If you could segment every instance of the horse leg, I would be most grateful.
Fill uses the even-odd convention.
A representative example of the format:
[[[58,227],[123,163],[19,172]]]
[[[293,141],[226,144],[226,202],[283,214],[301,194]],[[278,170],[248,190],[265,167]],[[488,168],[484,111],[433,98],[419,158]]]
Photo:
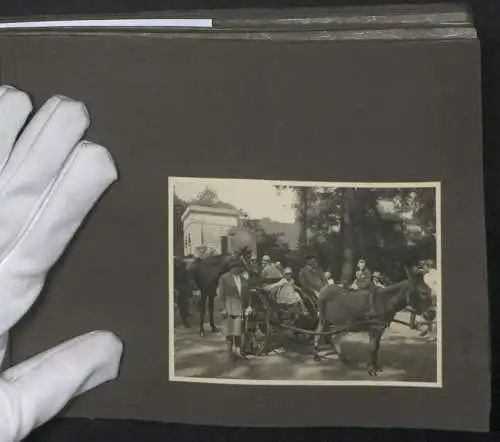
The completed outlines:
[[[331,336],[330,341],[331,345],[335,352],[339,357],[341,361],[345,364],[349,364],[350,360],[346,357],[343,351],[341,344],[341,340],[344,336],[344,333],[339,333]]]
[[[368,372],[370,376],[378,376],[378,372],[383,372],[382,368],[378,364],[378,353],[380,345],[381,338],[384,330],[376,329],[371,329],[369,334],[370,342],[370,361],[368,365]]]
[[[178,304],[180,317],[183,324],[185,328],[189,328],[190,327],[188,319],[189,305],[189,300],[190,302],[188,290],[182,289],[179,294]]]
[[[209,320],[211,329],[214,333],[219,331],[215,324],[214,315],[214,302],[215,296],[211,293],[208,297],[209,318]]]
[[[233,338],[232,336],[228,336],[227,338],[226,336],[226,342],[228,354],[231,359],[233,356],[233,349],[234,347],[233,342]]]
[[[199,305],[200,319],[200,336],[203,337],[205,336],[204,324],[205,320],[206,303],[207,297],[205,290],[201,291],[201,296]]]
[[[321,317],[319,321],[318,320],[318,325],[316,329],[313,341],[313,353],[314,359],[315,361],[319,361],[321,360],[321,356],[319,354],[319,346],[321,338],[320,334],[323,330],[325,325],[325,321],[323,321]]]
[[[410,315],[410,328],[414,330],[417,330],[418,328],[416,324],[416,314],[413,310]]]

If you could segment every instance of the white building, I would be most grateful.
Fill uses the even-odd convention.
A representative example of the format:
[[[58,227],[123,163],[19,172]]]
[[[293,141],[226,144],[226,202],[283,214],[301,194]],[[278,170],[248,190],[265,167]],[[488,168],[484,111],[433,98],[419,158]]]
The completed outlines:
[[[202,255],[208,250],[212,250],[218,253],[226,253],[230,252],[230,236],[232,231],[238,226],[240,215],[238,211],[233,209],[220,208],[216,208],[194,205],[190,205],[185,211],[182,218],[184,233],[184,249],[185,255],[192,254],[196,256]]]

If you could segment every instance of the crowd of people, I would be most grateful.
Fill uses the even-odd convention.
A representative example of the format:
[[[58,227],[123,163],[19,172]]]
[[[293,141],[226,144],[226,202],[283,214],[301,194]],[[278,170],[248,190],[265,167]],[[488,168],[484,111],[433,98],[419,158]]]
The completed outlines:
[[[241,349],[241,340],[244,317],[252,313],[252,307],[249,301],[249,287],[252,280],[258,280],[261,289],[269,294],[281,308],[285,309],[296,318],[309,313],[304,301],[309,298],[314,303],[317,299],[320,292],[328,283],[328,278],[319,266],[314,255],[306,255],[306,264],[298,273],[299,285],[297,285],[291,268],[282,266],[280,262],[273,262],[269,255],[264,255],[260,264],[253,256],[246,267],[241,259],[235,259],[231,262],[229,271],[220,277],[217,291],[217,295],[221,309],[221,313],[224,320],[224,326],[228,351],[231,357],[237,359],[246,358]]]
[[[273,261],[269,255],[264,255],[260,261],[253,255],[247,263],[235,257],[231,261],[228,271],[219,278],[217,290],[217,303],[224,322],[224,327],[229,353],[233,358],[244,358],[241,349],[241,343],[242,329],[245,317],[253,312],[250,300],[250,293],[253,281],[259,280],[259,288],[270,294],[276,303],[296,317],[310,313],[305,304],[306,300],[314,306],[321,291],[325,286],[336,284],[346,289],[355,291],[366,290],[369,304],[368,317],[375,314],[374,295],[376,288],[382,288],[387,286],[388,282],[381,272],[376,270],[372,272],[364,259],[359,259],[353,281],[349,284],[335,281],[330,272],[322,270],[314,254],[308,254],[305,258],[305,264],[295,275],[291,267],[285,267],[278,261]],[[422,267],[425,273],[424,279],[436,298],[437,292],[437,273],[431,262],[423,262]],[[432,325],[432,321],[426,321],[420,335],[435,341],[435,332]],[[177,295],[176,302],[180,309],[186,309],[186,299],[180,299]],[[416,316],[412,313],[411,320],[412,325],[417,328]],[[198,291],[195,286],[188,289],[196,296]],[[180,266],[178,272],[187,271],[184,265],[184,270]],[[178,280],[188,280],[181,276]],[[181,289],[175,289],[178,295]]]

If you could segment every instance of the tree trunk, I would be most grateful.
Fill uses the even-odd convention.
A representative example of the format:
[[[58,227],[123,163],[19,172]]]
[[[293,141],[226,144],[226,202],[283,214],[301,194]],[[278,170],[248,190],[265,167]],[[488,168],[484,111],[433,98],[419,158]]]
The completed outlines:
[[[300,225],[299,242],[299,248],[306,248],[308,245],[308,220],[309,198],[309,189],[306,187],[298,187],[299,205],[299,221]]]
[[[173,234],[174,248],[174,255],[179,256],[184,256],[184,234],[183,223],[181,217],[183,212],[183,208],[179,205],[174,205],[174,230]]]
[[[342,189],[341,217],[341,221],[340,225],[343,248],[343,256],[341,274],[341,283],[345,284],[349,284],[352,282],[354,273],[354,240],[352,220],[352,214],[354,199],[354,189],[350,188]]]

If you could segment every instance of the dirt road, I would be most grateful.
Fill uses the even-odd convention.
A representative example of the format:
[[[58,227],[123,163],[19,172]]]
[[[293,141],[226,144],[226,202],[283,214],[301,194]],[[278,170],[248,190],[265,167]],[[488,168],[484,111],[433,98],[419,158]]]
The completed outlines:
[[[285,345],[285,351],[264,356],[252,357],[245,361],[231,362],[226,352],[224,338],[221,333],[208,333],[205,338],[199,337],[197,327],[186,329],[179,325],[175,329],[175,376],[192,377],[267,380],[341,380],[360,381],[367,380],[390,381],[436,382],[436,344],[418,336],[418,332],[398,324],[393,324],[386,332],[383,338],[379,354],[379,360],[384,371],[376,378],[369,376],[366,370],[366,364],[368,360],[368,338],[366,334],[353,334],[345,337],[343,347],[353,364],[348,367],[341,363],[335,355],[328,353],[323,361],[313,361],[311,344],[303,341],[289,340]],[[408,321],[406,314],[401,314],[399,318]]]

